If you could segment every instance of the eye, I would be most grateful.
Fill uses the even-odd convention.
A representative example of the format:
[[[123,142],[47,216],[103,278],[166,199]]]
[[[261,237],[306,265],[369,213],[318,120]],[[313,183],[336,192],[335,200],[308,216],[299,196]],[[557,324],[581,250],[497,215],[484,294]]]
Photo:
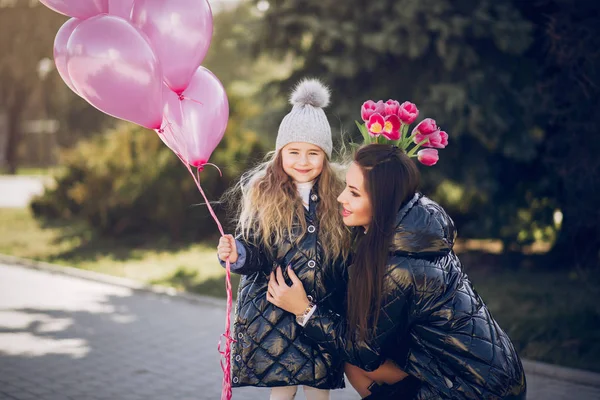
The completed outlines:
[[[351,195],[354,197],[359,197],[361,196],[357,193],[353,191],[351,191]]]
[[[296,155],[299,153],[296,151],[290,151],[289,154]]]
[[[315,152],[311,152],[310,154],[309,152],[309,155],[314,156],[318,156],[319,154]]]

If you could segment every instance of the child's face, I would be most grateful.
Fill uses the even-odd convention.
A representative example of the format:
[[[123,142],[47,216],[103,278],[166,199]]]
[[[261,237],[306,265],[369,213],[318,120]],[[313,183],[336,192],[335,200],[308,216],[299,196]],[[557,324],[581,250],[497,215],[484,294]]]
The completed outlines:
[[[288,144],[281,149],[282,162],[285,173],[298,183],[304,183],[309,182],[315,179],[321,174],[325,158],[325,153],[319,146],[301,142],[294,142]]]

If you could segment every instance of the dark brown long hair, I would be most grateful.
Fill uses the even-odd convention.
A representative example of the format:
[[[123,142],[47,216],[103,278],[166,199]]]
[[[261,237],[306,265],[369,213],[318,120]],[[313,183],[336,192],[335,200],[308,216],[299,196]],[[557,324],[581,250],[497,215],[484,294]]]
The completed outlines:
[[[353,265],[349,271],[350,276],[347,297],[349,329],[350,334],[358,333],[358,337],[362,340],[374,336],[376,332],[368,330],[369,326],[375,327],[379,317],[383,294],[383,285],[389,253],[389,248],[395,229],[397,214],[403,204],[412,198],[418,189],[420,174],[414,162],[399,148],[382,144],[371,144],[360,148],[355,155],[354,161],[362,170],[365,181],[365,188],[372,207],[372,219],[366,231],[361,227],[355,228],[355,254]]]

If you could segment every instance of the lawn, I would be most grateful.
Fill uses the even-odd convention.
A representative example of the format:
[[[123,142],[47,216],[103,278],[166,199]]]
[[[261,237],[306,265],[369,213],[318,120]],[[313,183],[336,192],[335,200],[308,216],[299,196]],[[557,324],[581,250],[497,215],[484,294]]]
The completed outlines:
[[[556,271],[524,266],[515,269],[515,263],[499,254],[471,252],[460,255],[469,277],[499,323],[509,334],[522,357],[542,361],[600,372],[600,303],[600,277],[581,271]],[[202,294],[224,297],[224,275],[215,255],[215,243],[186,245],[176,245],[167,239],[138,237],[134,240],[120,241],[95,238],[85,227],[76,225],[43,227],[33,218],[27,209],[0,209],[0,253],[40,260],[148,282],[168,285]],[[234,290],[239,280],[234,274]]]
[[[51,167],[47,168],[39,167],[19,167],[16,172],[16,175],[27,176],[53,176],[56,172],[56,171],[60,170],[60,167]],[[0,169],[0,174],[5,174],[9,172],[5,169]]]
[[[214,247],[205,244],[179,245],[174,244],[167,238],[149,238],[141,237],[126,241],[95,238],[84,226],[76,225],[43,227],[31,214],[28,209],[0,209],[0,253],[54,263],[147,282],[167,284],[182,289],[218,296],[221,292],[223,271],[216,258],[216,242]],[[213,283],[206,287],[207,282]]]

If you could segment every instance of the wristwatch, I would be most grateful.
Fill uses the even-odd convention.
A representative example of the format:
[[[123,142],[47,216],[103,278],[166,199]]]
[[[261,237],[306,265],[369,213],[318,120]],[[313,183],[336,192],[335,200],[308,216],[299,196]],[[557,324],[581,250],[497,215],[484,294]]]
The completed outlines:
[[[302,314],[298,315],[296,315],[296,321],[299,325],[304,326],[308,317],[311,316],[316,306],[312,301],[309,301],[309,303],[307,307]]]

